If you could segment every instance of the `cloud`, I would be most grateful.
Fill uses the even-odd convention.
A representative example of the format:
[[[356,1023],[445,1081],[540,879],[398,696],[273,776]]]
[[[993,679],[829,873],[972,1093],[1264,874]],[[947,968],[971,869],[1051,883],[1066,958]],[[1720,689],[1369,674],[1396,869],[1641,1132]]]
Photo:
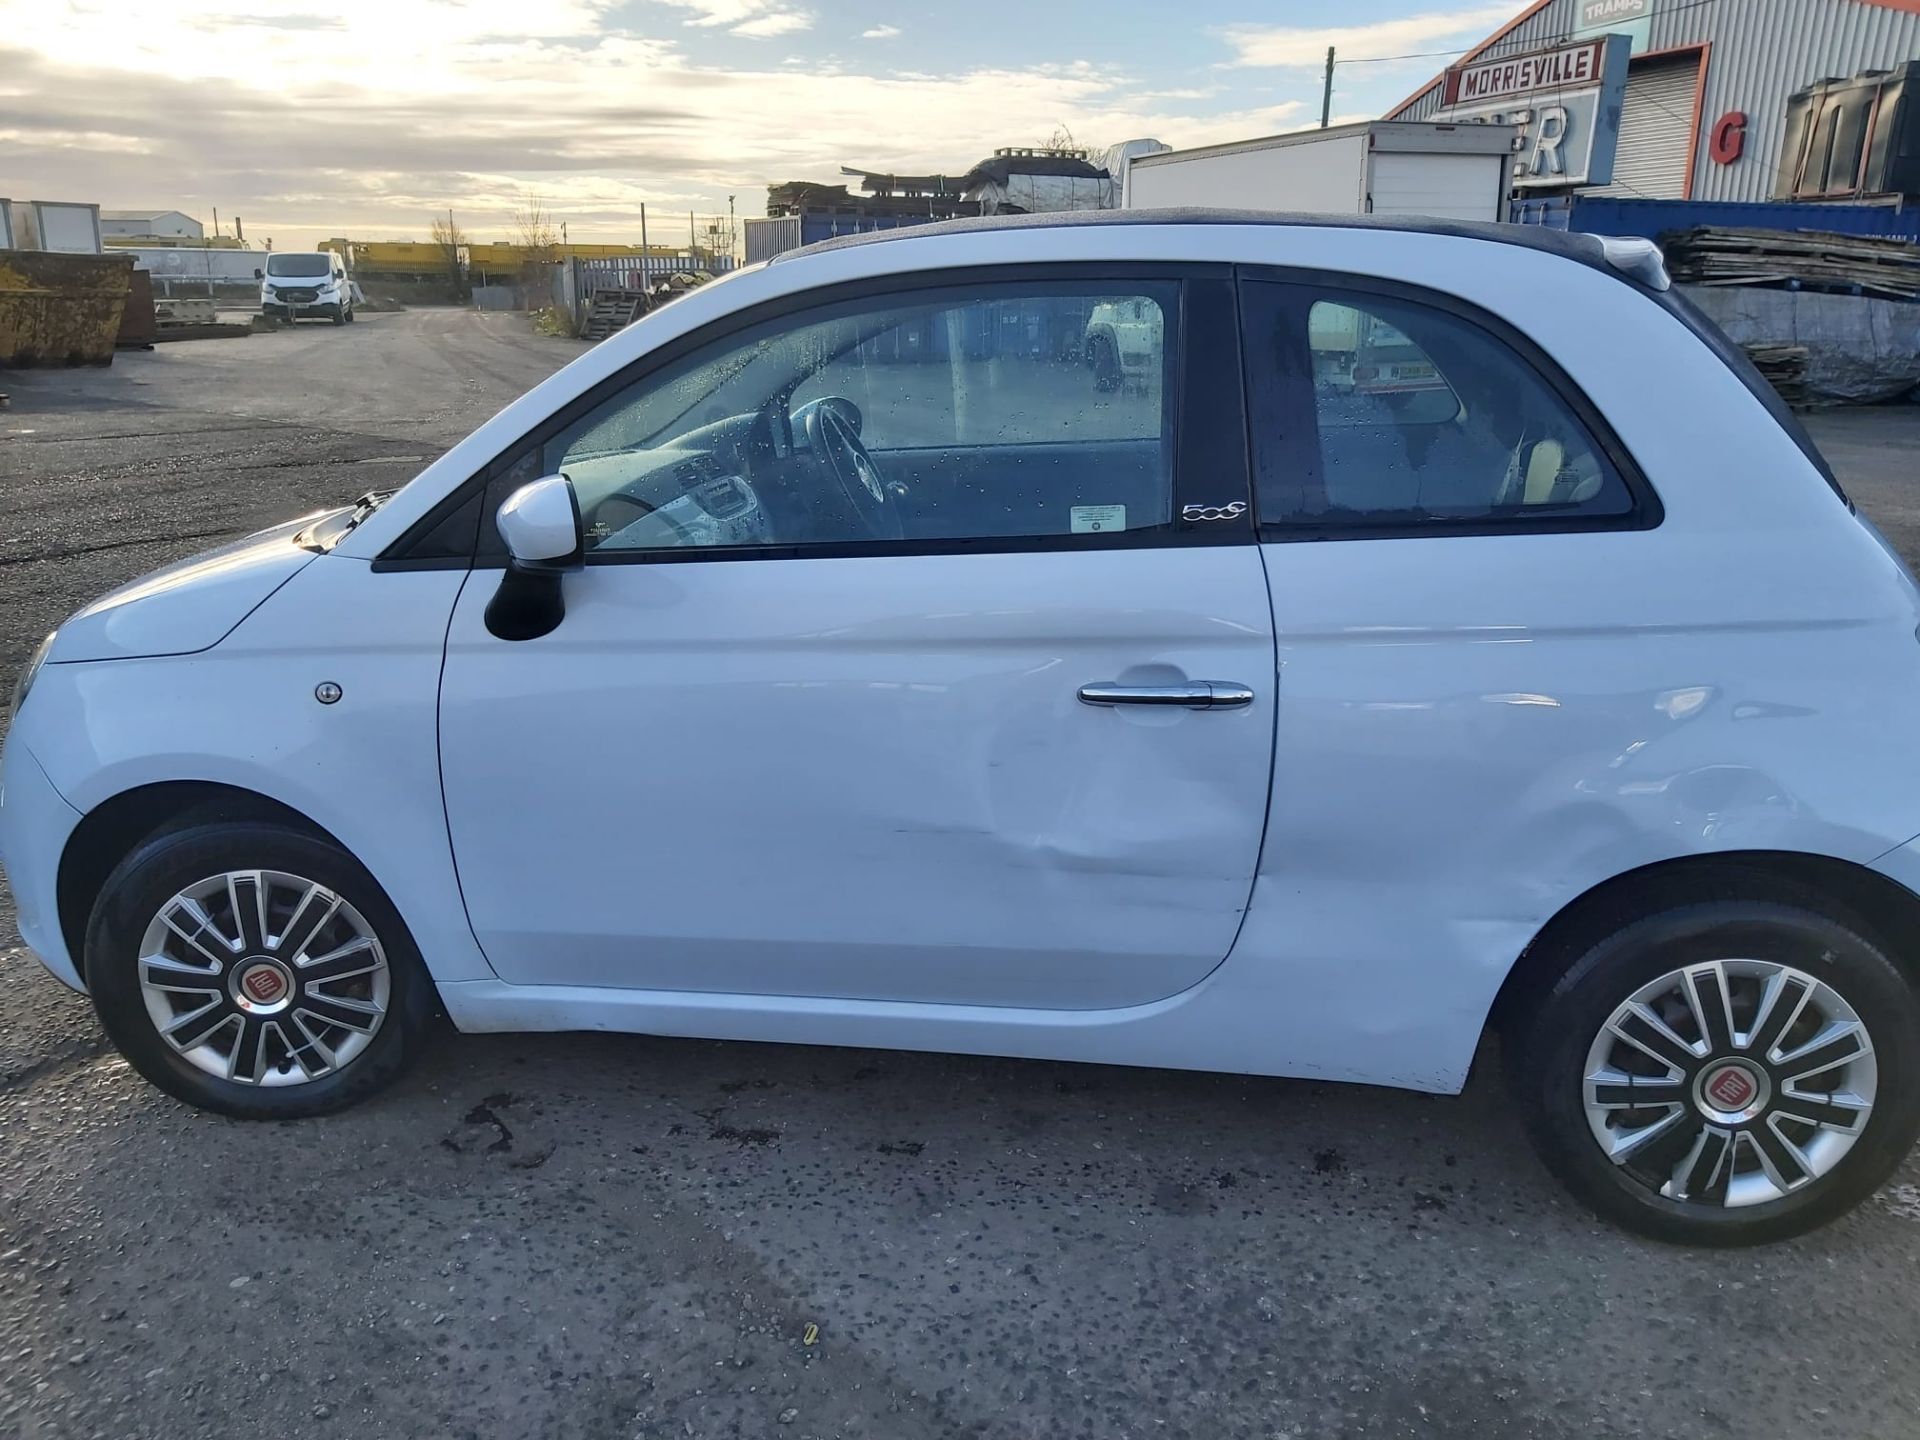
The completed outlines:
[[[887,39],[897,37],[902,33],[899,28],[890,24],[881,24],[863,31],[860,38],[867,39]]]
[[[1338,60],[1375,59],[1448,48],[1456,41],[1465,49],[1517,14],[1515,3],[1502,3],[1466,9],[1423,13],[1346,28],[1266,27],[1246,25],[1226,27],[1220,33],[1236,52],[1229,65],[1236,67],[1323,67],[1327,48],[1333,46]]]
[[[1060,126],[1107,142],[1151,135],[1179,147],[1273,133],[1318,116],[1296,100],[1226,110],[1178,89],[1149,90],[1114,66],[1088,62],[955,65],[934,75],[781,61],[787,50],[732,44],[746,63],[696,63],[678,41],[799,11],[806,0],[710,0],[649,7],[651,31],[625,0],[333,0],[326,8],[359,40],[322,47],[298,19],[321,12],[312,0],[177,0],[171,22],[131,25],[111,6],[0,0],[0,187],[17,196],[245,215],[249,236],[271,236],[283,248],[341,234],[368,239],[424,237],[429,216],[450,206],[476,240],[506,235],[519,195],[531,190],[582,240],[637,238],[639,204],[649,205],[651,238],[684,238],[687,211],[756,213],[766,185],[795,178],[838,182],[841,164],[906,173],[961,173],[1000,144],[1036,142]],[[212,15],[212,28],[187,28],[188,16]]]
[[[735,35],[757,38],[769,38],[810,28],[814,22],[812,13],[792,11],[772,11],[733,26],[730,32]]]
[[[779,8],[779,0],[658,0],[656,2],[695,12],[682,24],[702,28],[726,28],[730,34],[752,38],[769,38],[810,28],[814,20],[812,13]]]

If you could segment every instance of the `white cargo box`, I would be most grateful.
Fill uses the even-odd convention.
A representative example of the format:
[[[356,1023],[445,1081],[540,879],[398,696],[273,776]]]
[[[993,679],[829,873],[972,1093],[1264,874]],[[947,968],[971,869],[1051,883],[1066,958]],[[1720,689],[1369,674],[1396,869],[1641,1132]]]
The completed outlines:
[[[1505,220],[1518,128],[1508,125],[1377,121],[1136,157],[1127,169],[1124,208],[1200,207],[1316,213],[1426,216],[1462,220]]]

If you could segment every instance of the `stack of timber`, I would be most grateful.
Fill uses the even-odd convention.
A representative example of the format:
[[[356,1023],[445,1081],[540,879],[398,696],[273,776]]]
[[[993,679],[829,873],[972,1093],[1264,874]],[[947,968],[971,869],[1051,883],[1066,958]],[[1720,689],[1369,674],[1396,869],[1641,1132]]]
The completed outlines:
[[[1904,239],[1845,235],[1811,231],[1777,231],[1700,227],[1663,234],[1661,241],[1669,273],[1675,281],[1703,285],[1783,286],[1885,296],[1905,300],[1920,300],[1920,245]]]
[[[1754,342],[1742,346],[1761,374],[1786,403],[1792,406],[1806,406],[1809,402],[1806,381],[1809,358],[1809,347],[1800,345]]]

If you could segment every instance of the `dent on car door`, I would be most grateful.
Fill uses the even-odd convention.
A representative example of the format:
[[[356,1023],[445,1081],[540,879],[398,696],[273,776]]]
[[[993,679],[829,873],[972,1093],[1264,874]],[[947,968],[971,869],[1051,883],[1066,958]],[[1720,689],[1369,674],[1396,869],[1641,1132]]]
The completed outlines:
[[[1223,278],[1182,284],[1166,272],[926,287],[819,304],[705,341],[534,437],[524,473],[565,472],[580,490],[590,546],[584,571],[565,580],[566,618],[550,636],[516,645],[491,636],[483,620],[494,577],[479,570],[453,618],[441,709],[449,820],[475,933],[508,981],[1071,1008],[1137,1005],[1189,986],[1222,960],[1238,931],[1258,853],[1271,755],[1272,628],[1258,552],[1245,519],[1246,467],[1238,374],[1193,376],[1179,405],[1181,345],[1217,366],[1237,355],[1231,286]],[[1084,330],[1094,305],[1112,296],[1166,313],[1164,347],[1123,387],[1105,388],[1085,362]],[[1186,705],[1133,703],[1209,682],[1246,686],[1251,704],[1191,688]],[[1119,704],[1082,702],[1092,685],[1127,689]]]

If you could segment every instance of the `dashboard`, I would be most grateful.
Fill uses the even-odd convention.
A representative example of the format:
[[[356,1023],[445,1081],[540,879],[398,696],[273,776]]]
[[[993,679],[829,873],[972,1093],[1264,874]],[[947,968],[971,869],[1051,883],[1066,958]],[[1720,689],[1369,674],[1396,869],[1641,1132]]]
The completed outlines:
[[[790,421],[761,412],[727,418],[684,433],[660,448],[637,448],[566,456],[558,468],[574,483],[589,551],[731,546],[778,543],[816,533],[822,501],[821,458],[793,437],[806,434],[806,412],[825,405],[837,409],[858,435],[861,417],[856,407],[840,397],[828,397],[800,407]]]

